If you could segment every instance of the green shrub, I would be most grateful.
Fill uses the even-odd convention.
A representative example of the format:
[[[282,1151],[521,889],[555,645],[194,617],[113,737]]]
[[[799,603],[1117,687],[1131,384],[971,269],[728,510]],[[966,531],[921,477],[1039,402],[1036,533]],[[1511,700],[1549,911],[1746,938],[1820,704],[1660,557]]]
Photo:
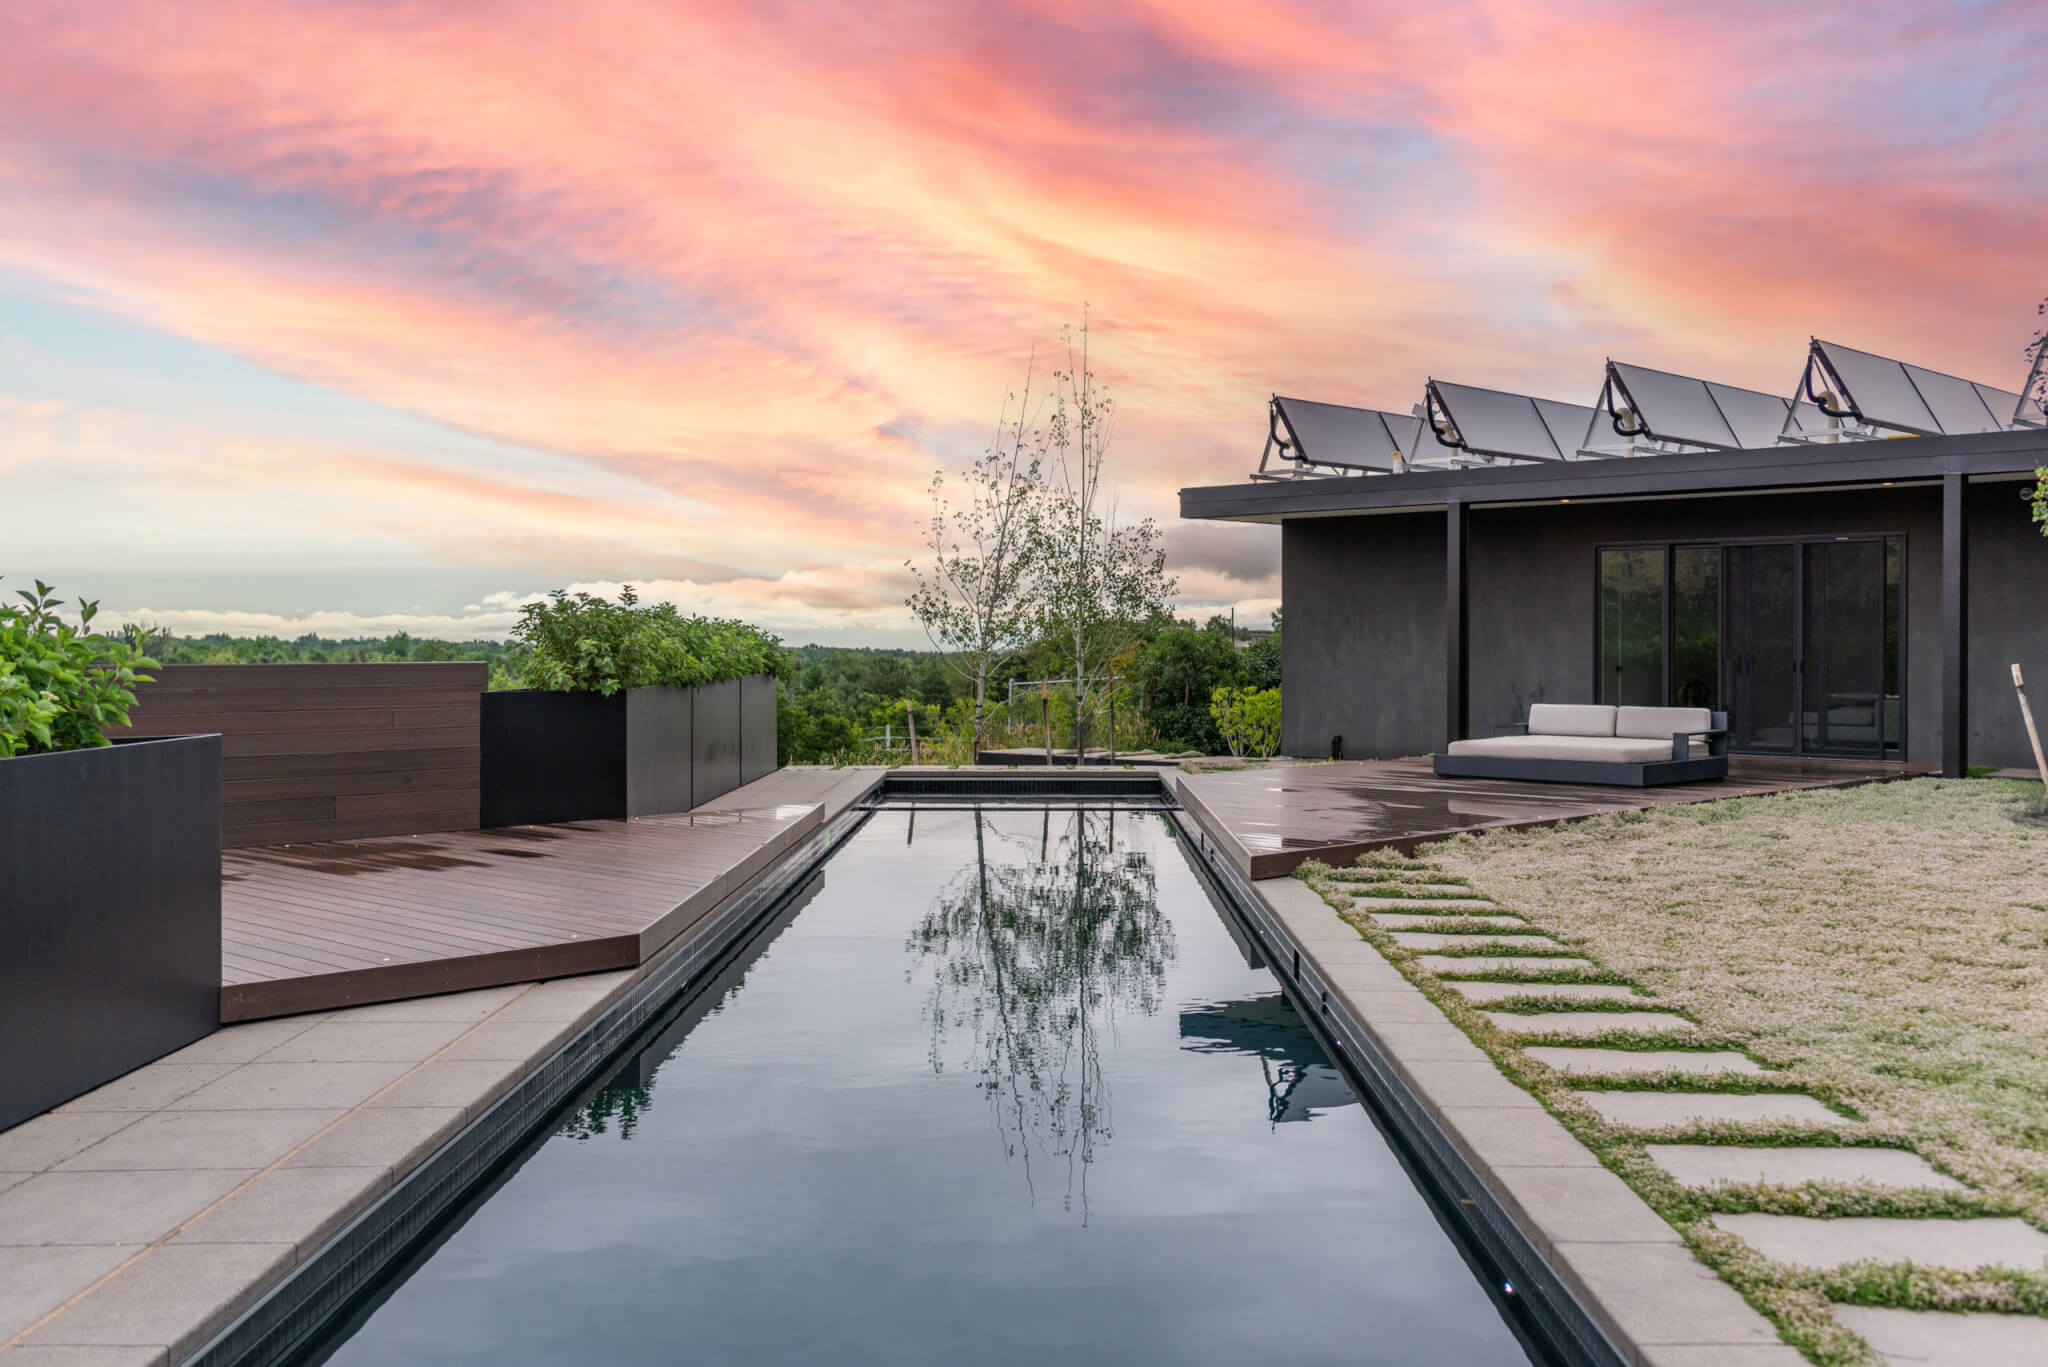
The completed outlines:
[[[1261,758],[1269,757],[1277,751],[1281,734],[1281,690],[1219,687],[1212,693],[1211,712],[1222,738],[1233,756],[1255,755]]]
[[[781,675],[786,666],[779,638],[736,620],[681,616],[672,604],[643,607],[629,584],[616,604],[586,593],[553,592],[546,601],[527,604],[512,635],[522,648],[518,675],[525,685],[551,691],[590,691],[606,695],[645,685],[705,685],[757,674]]]
[[[108,745],[103,727],[126,724],[135,699],[132,684],[151,680],[136,669],[155,667],[157,662],[121,641],[91,632],[90,625],[98,610],[97,602],[81,602],[77,628],[65,623],[55,611],[65,601],[52,596],[52,588],[38,580],[34,591],[16,591],[27,607],[0,603],[0,758]]]

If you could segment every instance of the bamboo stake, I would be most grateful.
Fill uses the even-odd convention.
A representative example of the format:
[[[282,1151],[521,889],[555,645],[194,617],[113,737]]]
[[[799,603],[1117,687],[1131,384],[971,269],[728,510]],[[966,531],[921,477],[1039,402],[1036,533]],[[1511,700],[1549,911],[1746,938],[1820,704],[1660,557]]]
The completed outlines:
[[[2044,758],[2042,742],[2033,717],[2025,691],[2021,665],[2015,662],[2010,667],[2023,718],[2031,743],[2039,774],[2044,786],[2044,791],[2048,791],[2048,758]]]

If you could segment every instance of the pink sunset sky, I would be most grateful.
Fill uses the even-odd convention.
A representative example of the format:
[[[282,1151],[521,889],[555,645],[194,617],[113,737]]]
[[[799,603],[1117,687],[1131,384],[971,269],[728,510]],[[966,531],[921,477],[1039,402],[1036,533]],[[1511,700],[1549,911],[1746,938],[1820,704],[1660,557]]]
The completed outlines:
[[[1257,461],[1269,392],[1407,410],[1427,375],[1591,403],[1606,356],[1789,393],[1811,333],[2013,389],[2048,276],[2048,10],[2037,0],[1744,3],[977,3],[132,3],[8,3],[0,12],[0,571],[12,588],[34,575],[179,630],[501,635],[521,598],[558,585],[638,582],[692,610],[749,617],[795,640],[916,644],[901,603],[930,471],[979,450],[1030,354],[1091,305],[1099,370],[1120,402],[1113,462],[1123,511],[1162,519],[1188,611],[1233,604],[1254,621],[1278,599],[1275,530],[1174,523],[1178,487],[1238,480]]]

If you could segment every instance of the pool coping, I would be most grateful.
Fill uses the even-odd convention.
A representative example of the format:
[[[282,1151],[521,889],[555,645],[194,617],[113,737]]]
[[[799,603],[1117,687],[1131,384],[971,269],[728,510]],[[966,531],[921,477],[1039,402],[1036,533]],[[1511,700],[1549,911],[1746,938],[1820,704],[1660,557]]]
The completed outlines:
[[[1502,1074],[1492,1060],[1309,886],[1290,876],[1251,880],[1239,869],[1198,804],[1184,803],[1190,847],[1264,940],[1271,966],[1369,1089],[1373,1105],[1432,1183],[1480,1256],[1498,1269],[1553,1352],[1593,1367],[1803,1367],[1805,1356],[1782,1341],[1773,1326],[1688,1249],[1678,1234],[1533,1097]]]

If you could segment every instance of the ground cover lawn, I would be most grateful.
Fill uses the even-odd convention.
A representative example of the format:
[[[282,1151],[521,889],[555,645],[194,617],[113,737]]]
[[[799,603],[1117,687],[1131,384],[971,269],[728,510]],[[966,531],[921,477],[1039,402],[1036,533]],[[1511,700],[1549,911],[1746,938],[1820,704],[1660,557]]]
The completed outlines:
[[[2048,1274],[1962,1274],[1864,1266],[1827,1274],[1773,1268],[1703,1222],[1714,1211],[1764,1210],[1807,1215],[2020,1215],[2048,1230],[2048,807],[2034,782],[1920,780],[1636,811],[1536,831],[1471,834],[1419,851],[1416,859],[1369,858],[1352,870],[1305,866],[1302,874],[1635,1188],[1817,1363],[1868,1363],[1868,1348],[1825,1313],[1827,1301],[2048,1313]],[[1648,996],[1585,1007],[1672,1010],[1698,1023],[1690,1037],[1621,1033],[1581,1040],[1507,1036],[1421,967],[1350,904],[1392,890],[1460,892],[1465,883],[1595,964],[1548,978],[1632,983]],[[1738,1048],[1781,1072],[1765,1078],[1643,1078],[1594,1084],[1708,1090],[1805,1090],[1869,1123],[1848,1135],[1817,1127],[1765,1124],[1640,1134],[1611,1126],[1568,1095],[1584,1081],[1564,1078],[1519,1052],[1530,1044],[1569,1042],[1637,1048]],[[1877,1143],[1910,1149],[1977,1189],[1969,1195],[1894,1192],[1834,1184],[1687,1191],[1648,1159],[1642,1143],[1658,1139],[1758,1143]],[[1488,928],[1444,917],[1443,930]]]

